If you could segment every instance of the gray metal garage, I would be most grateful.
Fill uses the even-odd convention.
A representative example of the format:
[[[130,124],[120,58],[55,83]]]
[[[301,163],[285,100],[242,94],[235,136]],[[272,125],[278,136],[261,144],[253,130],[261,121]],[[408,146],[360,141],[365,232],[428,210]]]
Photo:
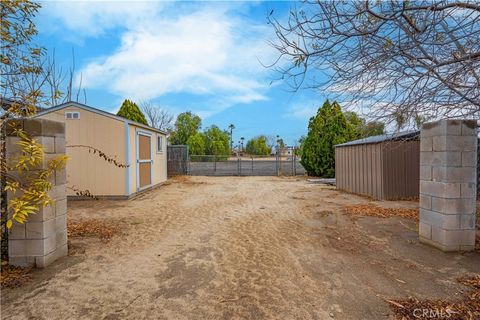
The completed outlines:
[[[370,137],[341,144],[335,146],[336,185],[338,189],[371,197],[380,200],[393,200],[419,197],[420,144],[419,137],[419,131],[410,131],[396,134],[390,134]]]

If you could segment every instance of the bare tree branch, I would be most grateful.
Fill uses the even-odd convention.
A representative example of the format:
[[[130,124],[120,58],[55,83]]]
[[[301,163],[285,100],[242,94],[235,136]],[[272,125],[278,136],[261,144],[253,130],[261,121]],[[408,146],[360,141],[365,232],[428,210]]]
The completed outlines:
[[[155,128],[165,131],[170,132],[173,127],[173,123],[174,115],[170,113],[166,110],[156,105],[151,101],[142,101],[140,104],[140,108],[147,118],[149,125]]]
[[[480,5],[475,1],[420,0],[416,1],[320,1],[306,0],[300,7],[292,9],[287,21],[281,22],[271,15],[267,19],[274,29],[277,39],[271,43],[280,55],[272,67],[279,73],[279,79],[284,80],[296,91],[302,87],[320,89],[330,97],[352,106],[367,105],[370,116],[387,121],[398,122],[400,113],[405,123],[414,123],[415,117],[425,119],[463,117],[480,117]]]

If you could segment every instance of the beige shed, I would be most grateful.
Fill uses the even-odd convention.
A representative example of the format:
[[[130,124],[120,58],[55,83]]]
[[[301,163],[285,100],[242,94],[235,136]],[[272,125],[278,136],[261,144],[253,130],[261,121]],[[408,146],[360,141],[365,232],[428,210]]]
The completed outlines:
[[[336,185],[338,189],[358,194],[366,195],[378,200],[392,200],[419,197],[420,146],[419,137],[419,130],[395,134],[375,136],[335,145],[335,159]]]
[[[65,123],[66,154],[70,157],[67,166],[67,193],[69,197],[78,196],[78,191],[88,191],[95,196],[113,198],[129,198],[139,192],[156,186],[167,180],[166,132],[115,115],[77,102],[68,102],[36,114],[34,117],[61,122]],[[107,161],[96,153],[89,146],[102,152],[109,158],[115,159],[119,166]]]

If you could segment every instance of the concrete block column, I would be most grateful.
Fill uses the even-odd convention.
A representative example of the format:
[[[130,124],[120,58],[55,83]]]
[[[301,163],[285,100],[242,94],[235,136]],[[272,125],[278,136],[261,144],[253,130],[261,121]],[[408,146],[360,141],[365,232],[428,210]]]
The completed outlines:
[[[477,183],[476,175],[477,157],[477,143],[476,128],[477,122],[473,120],[443,120],[424,124],[421,131],[420,142],[420,216],[419,232],[420,241],[436,247],[444,251],[465,251],[474,250],[475,246],[476,193]]]
[[[66,215],[67,211],[66,188],[66,171],[63,169],[56,172],[51,178],[52,188],[49,196],[56,201],[53,205],[41,208],[38,213],[29,215],[28,220],[24,225],[15,222],[9,233],[9,261],[10,265],[25,266],[32,265],[38,267],[45,267],[59,258],[67,255],[67,230]],[[43,146],[45,154],[45,162],[39,166],[38,170],[45,169],[49,159],[65,154],[65,127],[63,123],[40,119],[17,119],[10,122],[21,128],[28,134],[36,139]],[[7,159],[13,159],[18,155],[21,149],[16,143],[20,139],[7,129],[6,145],[7,149]],[[9,173],[21,180],[23,175],[15,171]],[[13,195],[8,194],[8,201]]]

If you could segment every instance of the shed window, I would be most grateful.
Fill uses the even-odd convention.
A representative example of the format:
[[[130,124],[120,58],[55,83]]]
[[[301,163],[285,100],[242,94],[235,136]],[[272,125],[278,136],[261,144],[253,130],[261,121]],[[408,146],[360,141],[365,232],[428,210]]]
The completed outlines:
[[[163,136],[159,135],[157,135],[157,152],[163,152]]]
[[[80,119],[80,113],[78,112],[65,112],[65,118],[69,120],[76,120]]]

